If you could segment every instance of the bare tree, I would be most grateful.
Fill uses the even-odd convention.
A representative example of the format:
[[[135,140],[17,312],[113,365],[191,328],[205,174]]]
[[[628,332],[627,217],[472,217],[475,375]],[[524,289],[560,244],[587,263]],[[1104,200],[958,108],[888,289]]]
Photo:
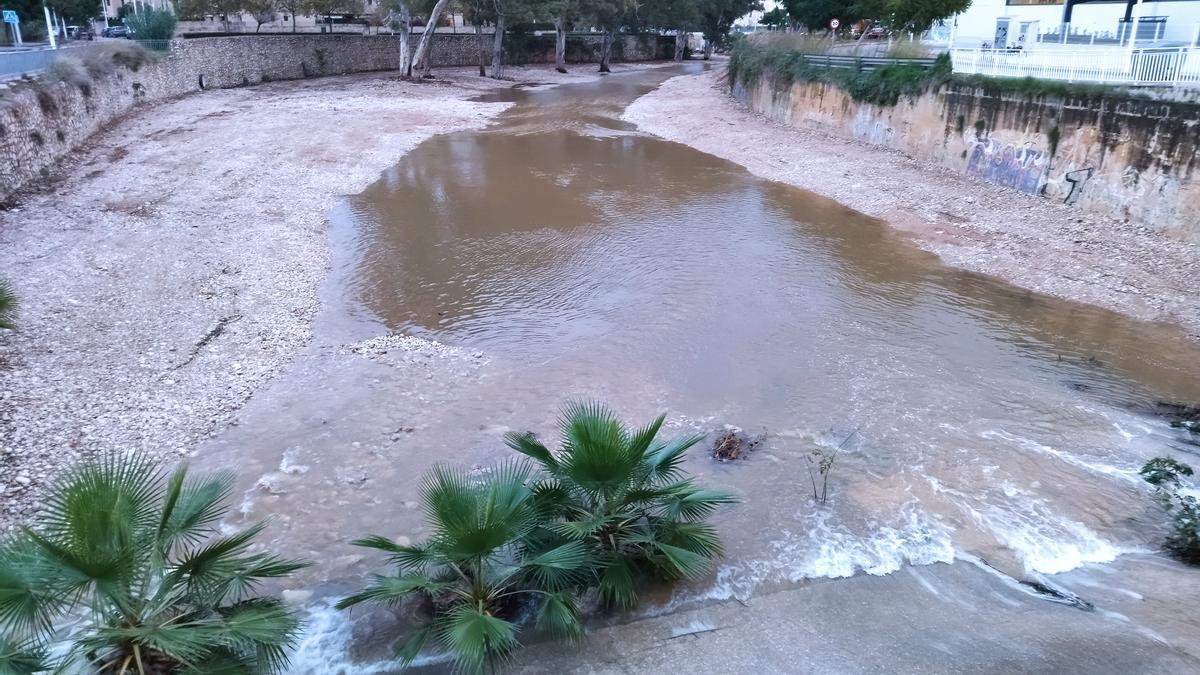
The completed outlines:
[[[432,36],[435,31],[449,0],[437,0],[431,11],[417,48],[413,61],[416,69],[424,70],[427,60],[431,59]]]

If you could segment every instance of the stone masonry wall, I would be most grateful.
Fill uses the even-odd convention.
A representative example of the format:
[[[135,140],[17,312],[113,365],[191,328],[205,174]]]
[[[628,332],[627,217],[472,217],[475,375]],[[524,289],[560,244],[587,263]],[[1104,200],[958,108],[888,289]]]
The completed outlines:
[[[334,35],[304,34],[198,38],[173,40],[171,52],[133,69],[122,66],[83,85],[60,82],[18,83],[0,89],[0,203],[31,181],[48,175],[54,165],[98,130],[120,118],[139,104],[192,93],[208,88],[228,88],[271,81],[394,69],[398,67],[399,38],[383,35]],[[433,45],[435,66],[463,66],[478,64],[478,46],[473,34],[438,34]],[[634,61],[670,58],[674,38],[626,36],[613,45],[612,61]],[[529,38],[509,55],[509,60],[520,63],[554,62],[553,36]],[[599,51],[599,36],[571,36],[568,42],[568,62],[595,62]]]
[[[1200,241],[1200,181],[1196,174],[1200,144],[1200,105],[1125,98],[1073,99],[1030,98],[964,85],[950,85],[889,108],[854,102],[846,91],[833,85],[803,82],[781,89],[765,76],[750,88],[735,86],[734,95],[758,111],[792,126],[812,126],[900,151],[915,158],[936,163],[962,173],[1106,216],[1132,220],[1186,239]]]

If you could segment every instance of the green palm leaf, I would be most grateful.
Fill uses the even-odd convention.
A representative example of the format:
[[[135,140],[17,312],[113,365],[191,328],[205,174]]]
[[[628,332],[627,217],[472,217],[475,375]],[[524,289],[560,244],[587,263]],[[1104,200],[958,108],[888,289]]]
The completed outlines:
[[[602,602],[607,606],[627,608],[633,607],[637,601],[637,591],[633,568],[628,559],[618,556],[604,565],[600,574],[597,591]]]
[[[591,563],[591,555],[588,547],[580,541],[572,541],[543,552],[524,561],[521,566],[528,572],[533,579],[536,587],[546,589],[562,589],[578,581]]]
[[[0,280],[0,328],[9,329],[15,329],[19,305],[17,297],[10,284],[6,281]]]
[[[559,467],[557,462],[550,451],[530,432],[519,433],[515,432],[510,432],[504,435],[505,442],[510,448],[531,458],[541,464],[546,471],[552,475],[556,473]]]
[[[504,660],[518,645],[514,624],[470,605],[460,605],[449,611],[438,631],[438,638],[455,654],[457,667],[464,672],[479,673],[488,665]]]
[[[336,604],[336,609],[344,609],[366,602],[395,604],[414,593],[419,592],[429,596],[434,596],[451,586],[448,582],[436,580],[417,574],[410,574],[397,577],[373,575],[372,581],[363,591],[345,598]]]
[[[168,482],[165,503],[160,520],[159,533],[165,553],[169,552],[170,546],[178,542],[194,545],[209,537],[226,509],[226,504],[235,486],[236,474],[231,471],[220,472],[200,480],[186,481],[187,468],[185,464],[174,473]]]
[[[46,649],[37,643],[30,641],[19,642],[0,636],[0,675],[29,675],[50,670]]]
[[[579,642],[584,638],[585,631],[579,618],[578,611],[574,598],[569,593],[561,592],[551,594],[545,598],[539,613],[536,624],[537,628],[545,631],[553,636],[571,642]]]

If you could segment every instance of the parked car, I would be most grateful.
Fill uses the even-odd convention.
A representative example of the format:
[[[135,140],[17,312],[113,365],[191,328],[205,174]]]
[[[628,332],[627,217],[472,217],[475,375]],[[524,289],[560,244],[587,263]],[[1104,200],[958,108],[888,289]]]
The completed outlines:
[[[76,40],[92,40],[94,36],[90,28],[85,26],[67,26],[67,33],[70,38]]]
[[[888,38],[888,31],[885,27],[879,26],[874,26],[867,31],[862,37],[867,40],[884,39]]]
[[[121,24],[117,26],[111,26],[103,29],[101,36],[115,38],[125,38],[129,37],[130,33],[129,29]]]

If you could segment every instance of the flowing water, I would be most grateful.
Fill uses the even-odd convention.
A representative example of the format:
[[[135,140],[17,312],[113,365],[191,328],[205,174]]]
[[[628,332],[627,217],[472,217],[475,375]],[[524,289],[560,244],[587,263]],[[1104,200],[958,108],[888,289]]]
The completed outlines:
[[[656,599],[644,612],[666,612],[716,599],[747,598],[815,578],[889,574],[909,565],[972,562],[1013,579],[1038,580],[1084,594],[1111,565],[1123,554],[1152,559],[1166,522],[1135,472],[1148,457],[1170,451],[1186,460],[1193,447],[1152,410],[1156,401],[1200,401],[1200,349],[1170,327],[1138,323],[1099,309],[1043,297],[985,277],[945,267],[882,224],[830,200],[757,178],[721,159],[644,135],[617,119],[624,106],[679,70],[665,69],[612,76],[591,84],[509,90],[489,96],[516,104],[487,130],[433,137],[332,214],[335,259],[312,351],[246,407],[239,424],[205,450],[205,464],[237,466],[248,477],[243,508],[247,521],[272,515],[277,546],[324,562],[304,580],[331,594],[351,586],[380,561],[362,557],[346,542],[367,533],[420,538],[422,523],[415,502],[420,476],[437,461],[483,466],[508,456],[499,436],[515,428],[552,436],[557,407],[570,397],[603,399],[633,423],[665,411],[671,433],[734,426],[767,439],[747,460],[718,464],[696,448],[687,467],[704,481],[738,492],[745,501],[717,518],[729,555],[713,578]],[[307,669],[340,672],[331,653],[346,650],[347,626],[317,611],[319,638],[306,644]],[[828,505],[814,502],[807,457],[814,447],[844,447],[832,475]],[[1143,609],[1134,619],[1154,634],[1195,635],[1198,621],[1171,609]],[[392,333],[412,338],[362,343]]]

